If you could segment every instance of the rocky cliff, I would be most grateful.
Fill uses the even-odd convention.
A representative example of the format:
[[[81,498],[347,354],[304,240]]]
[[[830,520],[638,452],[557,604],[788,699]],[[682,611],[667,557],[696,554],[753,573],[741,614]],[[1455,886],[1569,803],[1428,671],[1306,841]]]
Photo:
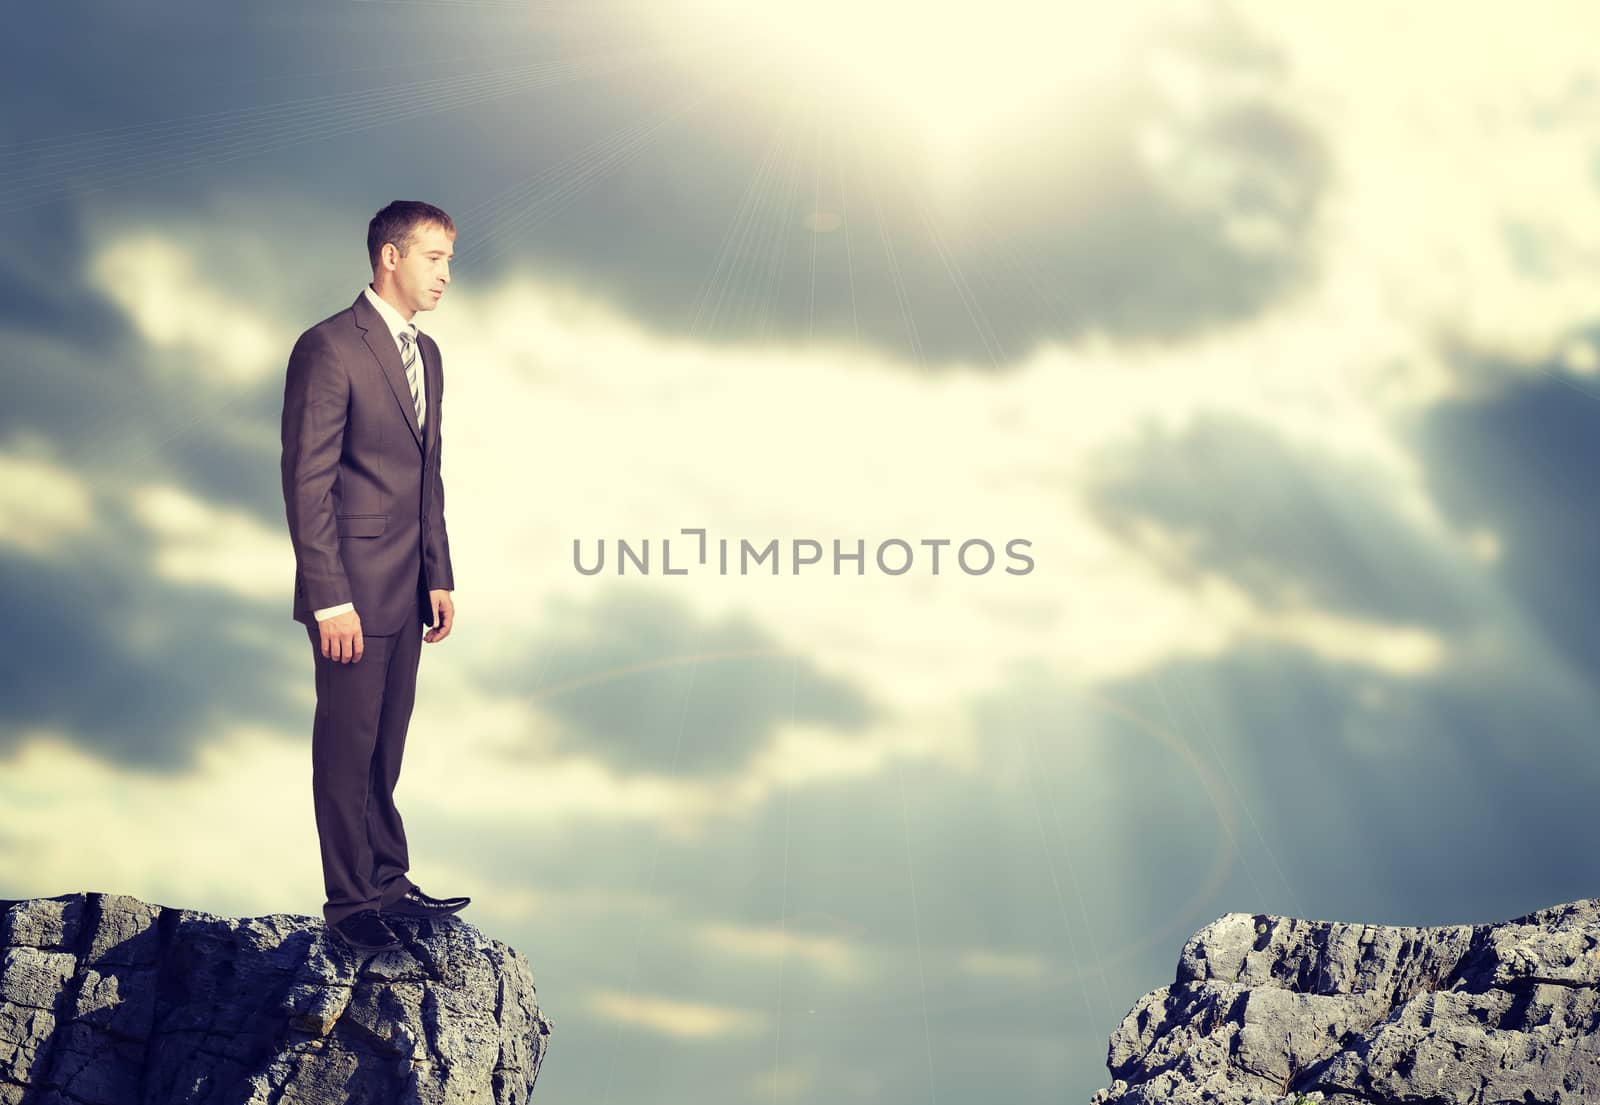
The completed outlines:
[[[1321,1101],[1333,1105],[1467,1105],[1600,1101],[1600,901],[1588,898],[1499,923],[1434,927],[1398,927],[1302,920],[1268,915],[1229,914],[1200,930],[1182,950],[1175,982],[1141,998],[1111,1037],[1107,1064],[1114,1082],[1091,1097],[1093,1105],[1221,1103],[1235,1105]]]
[[[94,893],[0,903],[0,1105],[281,1105],[339,1103],[526,1103],[533,1088],[553,1023],[540,1013],[528,964],[520,954],[461,921],[396,920],[403,950],[361,957],[347,950],[318,919],[292,914],[237,919],[153,905],[128,897]]]

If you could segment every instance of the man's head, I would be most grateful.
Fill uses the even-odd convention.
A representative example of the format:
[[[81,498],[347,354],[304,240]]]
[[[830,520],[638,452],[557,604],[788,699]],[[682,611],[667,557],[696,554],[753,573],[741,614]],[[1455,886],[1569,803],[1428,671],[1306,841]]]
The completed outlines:
[[[416,311],[431,310],[437,305],[449,280],[449,262],[452,257],[456,229],[450,217],[438,207],[418,201],[393,201],[374,215],[368,226],[367,245],[373,272],[373,289],[409,319]]]

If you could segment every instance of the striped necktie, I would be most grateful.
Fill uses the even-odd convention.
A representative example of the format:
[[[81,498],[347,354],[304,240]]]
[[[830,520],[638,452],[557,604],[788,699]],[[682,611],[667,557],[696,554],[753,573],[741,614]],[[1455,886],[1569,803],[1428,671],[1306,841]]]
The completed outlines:
[[[424,401],[416,368],[417,356],[417,347],[412,330],[406,329],[401,331],[399,337],[401,342],[403,363],[415,409],[419,428],[421,429],[424,411]]]

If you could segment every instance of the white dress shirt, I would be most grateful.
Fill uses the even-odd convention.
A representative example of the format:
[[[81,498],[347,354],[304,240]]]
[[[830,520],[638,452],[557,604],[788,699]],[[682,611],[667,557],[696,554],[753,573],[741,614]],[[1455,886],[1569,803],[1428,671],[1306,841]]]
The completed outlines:
[[[415,324],[404,319],[394,307],[377,294],[369,283],[362,292],[386,323],[404,362],[404,348],[399,337],[402,332],[409,332],[411,343],[417,348],[415,370],[418,374],[420,400],[419,429],[423,426],[427,412],[425,390],[422,386],[423,369]],[[313,614],[319,622],[354,609],[354,602],[347,602],[333,607],[317,609]]]

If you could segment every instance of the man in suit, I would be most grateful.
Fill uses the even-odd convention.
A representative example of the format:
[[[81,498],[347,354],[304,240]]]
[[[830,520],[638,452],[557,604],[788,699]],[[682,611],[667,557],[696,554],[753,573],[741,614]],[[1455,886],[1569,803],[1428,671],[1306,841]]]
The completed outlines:
[[[288,361],[281,432],[281,468],[288,527],[296,558],[293,617],[305,624],[314,655],[316,698],[312,740],[313,796],[325,888],[324,918],[333,931],[355,950],[380,951],[401,946],[387,920],[397,916],[441,917],[461,910],[468,898],[432,898],[411,882],[404,826],[393,799],[414,699],[421,644],[445,640],[454,625],[453,586],[440,467],[443,375],[439,348],[412,320],[438,305],[448,281],[456,227],[445,212],[429,204],[395,200],[372,217],[366,239],[374,279],[349,306],[300,334]]]

